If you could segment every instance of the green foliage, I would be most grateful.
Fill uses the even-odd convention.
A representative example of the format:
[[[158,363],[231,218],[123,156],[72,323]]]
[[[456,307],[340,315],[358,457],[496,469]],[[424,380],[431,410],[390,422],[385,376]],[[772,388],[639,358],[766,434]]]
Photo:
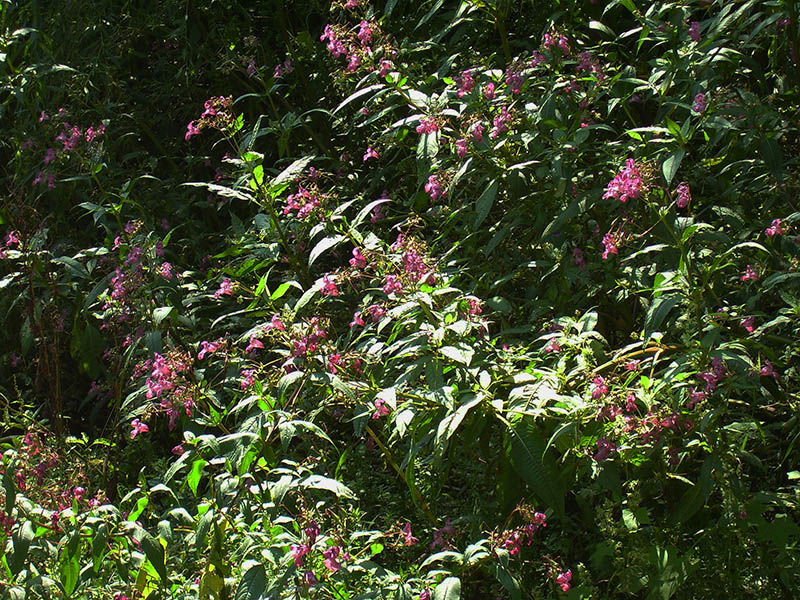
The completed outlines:
[[[234,0],[118,6],[92,0],[46,12],[38,3],[0,3],[0,121],[4,126],[0,243],[0,403],[4,420],[0,540],[0,596],[14,598],[214,599],[313,598],[644,598],[795,597],[800,586],[798,507],[798,282],[798,15],[794,3],[756,0],[640,3],[466,1],[245,3]]]

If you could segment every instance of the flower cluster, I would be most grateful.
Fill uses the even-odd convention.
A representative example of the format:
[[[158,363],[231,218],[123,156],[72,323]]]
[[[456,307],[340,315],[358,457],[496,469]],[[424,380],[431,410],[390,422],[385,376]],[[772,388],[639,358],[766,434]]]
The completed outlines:
[[[624,203],[631,199],[639,198],[643,191],[644,187],[644,182],[641,173],[634,160],[630,158],[626,160],[626,166],[608,183],[606,191],[603,196],[603,199],[615,198]]]

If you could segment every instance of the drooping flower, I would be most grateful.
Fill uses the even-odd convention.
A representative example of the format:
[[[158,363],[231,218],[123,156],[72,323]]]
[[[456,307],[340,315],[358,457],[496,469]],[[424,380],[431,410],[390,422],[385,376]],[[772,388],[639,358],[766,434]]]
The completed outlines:
[[[240,382],[240,388],[244,390],[252,387],[255,383],[255,379],[254,375],[255,371],[252,369],[243,369],[240,373],[241,377]]]
[[[704,112],[707,106],[706,97],[705,93],[698,93],[694,98],[692,109],[695,113],[700,114]]]
[[[332,546],[327,550],[323,552],[324,562],[325,566],[331,571],[335,572],[342,568],[341,563],[337,559],[342,549],[338,546]]]
[[[291,545],[290,549],[293,559],[295,566],[302,567],[304,560],[304,556],[310,552],[311,548],[308,544],[301,544],[299,545]]]
[[[219,342],[210,342],[203,340],[201,343],[201,349],[198,355],[198,360],[203,360],[204,357],[213,353],[217,351],[223,343]]]
[[[635,199],[639,197],[643,191],[644,183],[640,172],[634,160],[630,158],[626,160],[626,166],[608,183],[606,191],[602,199],[615,198],[624,203],[629,199]]]
[[[755,328],[755,317],[751,316],[744,319],[739,324],[749,333],[753,332]]]
[[[485,86],[483,94],[489,100],[494,99],[495,95],[495,85],[492,81]]]
[[[603,260],[607,260],[610,254],[618,254],[618,250],[616,244],[616,234],[609,232],[604,235],[602,242],[604,249],[601,256]]]
[[[466,69],[456,78],[456,82],[458,85],[457,97],[460,98],[472,91],[475,81],[472,73],[472,69]]]
[[[691,194],[689,186],[686,182],[682,182],[678,187],[676,191],[677,195],[676,206],[681,209],[683,209],[687,207],[691,201]]]
[[[321,289],[322,295],[339,296],[339,292],[335,282],[329,275],[323,275],[323,285]]]
[[[402,294],[403,290],[403,286],[396,276],[392,275],[386,275],[383,290],[388,296],[394,293]]]
[[[349,259],[349,264],[354,268],[361,269],[366,268],[367,264],[366,258],[361,253],[360,249],[356,247],[352,252],[353,258]]]
[[[376,159],[380,158],[378,154],[372,147],[368,147],[363,157],[363,162],[365,162],[372,158]]]
[[[769,360],[765,358],[762,362],[762,365],[760,371],[760,375],[766,377],[773,377],[776,381],[778,378],[778,374],[776,373],[772,364]]]
[[[759,279],[758,273],[754,270],[750,264],[748,264],[745,272],[740,278],[741,282],[751,281],[755,281]]]
[[[689,28],[688,33],[689,37],[695,42],[699,42],[701,38],[700,31],[701,25],[699,21],[692,21]]]
[[[428,134],[436,132],[439,128],[436,120],[432,117],[422,117],[416,129],[417,134]]]
[[[185,140],[188,141],[192,137],[201,133],[200,129],[195,126],[195,121],[190,121],[187,125],[187,131],[185,135]]]
[[[140,433],[145,433],[149,432],[149,426],[145,423],[141,422],[137,417],[131,421],[131,427],[130,438],[133,439]]]
[[[617,450],[617,446],[605,438],[602,437],[597,440],[596,444],[598,451],[594,454],[593,459],[597,462],[601,462],[607,459],[609,455]]]
[[[456,150],[456,154],[461,158],[466,157],[468,153],[467,140],[462,138],[456,140],[455,144]]]
[[[404,538],[404,546],[411,546],[415,544],[420,540],[413,536],[411,529],[411,524],[409,521],[402,529],[402,534]]]
[[[447,192],[435,173],[429,176],[428,182],[424,186],[425,191],[430,197],[433,202],[441,198],[446,197]]]
[[[768,237],[772,237],[786,233],[787,230],[783,228],[782,221],[779,217],[776,219],[772,220],[771,225],[765,229],[765,233]]]
[[[213,297],[218,300],[222,295],[232,295],[233,286],[232,282],[229,278],[225,278],[221,283],[219,289],[215,291]]]
[[[592,399],[598,399],[608,394],[609,389],[602,376],[596,376],[593,380],[593,386],[591,394]]]
[[[483,124],[477,121],[470,129],[470,133],[475,143],[481,143],[483,140],[483,135],[485,128]]]

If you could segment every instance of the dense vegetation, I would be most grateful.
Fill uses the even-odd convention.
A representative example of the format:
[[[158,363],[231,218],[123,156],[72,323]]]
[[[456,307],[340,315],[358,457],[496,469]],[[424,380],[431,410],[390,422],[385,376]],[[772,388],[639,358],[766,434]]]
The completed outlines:
[[[800,593],[800,419],[800,252],[799,171],[800,51],[797,3],[787,0],[687,0],[651,3],[634,0],[353,0],[277,2],[167,0],[150,2],[0,0],[0,316],[0,405],[3,417],[0,505],[0,598],[256,600],[281,598],[433,600],[500,598],[796,598]]]

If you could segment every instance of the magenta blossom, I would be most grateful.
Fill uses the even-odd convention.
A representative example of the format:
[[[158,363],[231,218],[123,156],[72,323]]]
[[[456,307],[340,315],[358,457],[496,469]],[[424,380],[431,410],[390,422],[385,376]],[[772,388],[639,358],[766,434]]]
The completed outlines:
[[[130,438],[133,439],[140,433],[145,433],[149,432],[149,426],[145,423],[141,422],[138,418],[132,419],[131,426],[132,428],[130,434]]]
[[[751,281],[755,281],[759,279],[758,273],[754,270],[750,264],[748,264],[745,272],[740,278],[741,282]]]
[[[372,158],[376,159],[380,158],[378,154],[372,147],[368,147],[363,157],[363,162],[365,162]]]
[[[704,112],[707,106],[706,95],[703,93],[698,93],[694,98],[692,109],[695,113],[700,114]]]
[[[635,199],[640,197],[644,187],[644,183],[640,172],[634,160],[630,158],[626,160],[626,165],[608,184],[602,199],[615,198],[624,203],[629,199]]]
[[[678,197],[676,201],[676,206],[681,209],[683,209],[687,207],[691,201],[691,194],[689,186],[686,182],[682,182],[678,187],[676,191]]]
[[[770,226],[765,229],[765,233],[768,237],[772,237],[786,233],[787,229],[784,228],[782,224],[782,219],[773,219]]]

